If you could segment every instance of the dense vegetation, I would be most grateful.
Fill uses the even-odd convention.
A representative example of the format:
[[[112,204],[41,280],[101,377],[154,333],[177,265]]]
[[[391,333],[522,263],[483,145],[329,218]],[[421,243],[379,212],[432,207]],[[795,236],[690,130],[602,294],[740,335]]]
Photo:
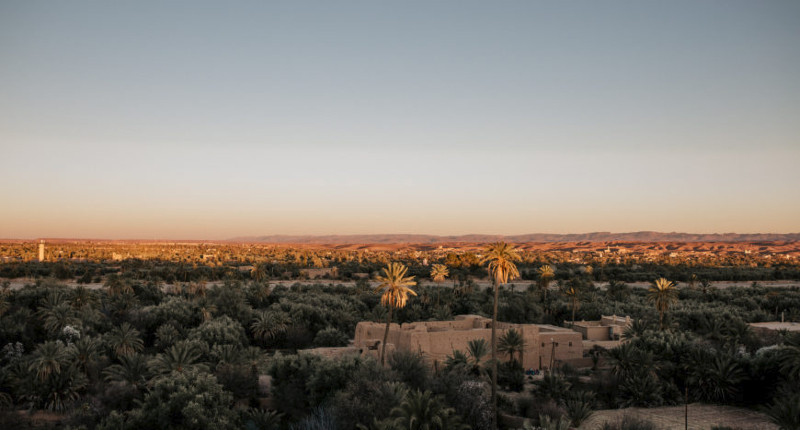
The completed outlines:
[[[368,357],[325,358],[296,350],[314,347],[347,345],[359,320],[386,321],[389,312],[368,280],[359,280],[353,285],[309,283],[269,287],[270,277],[281,277],[288,267],[259,266],[246,273],[226,267],[125,259],[115,263],[13,262],[0,265],[0,273],[11,275],[21,268],[36,268],[33,274],[55,275],[60,264],[71,272],[58,278],[82,277],[80,270],[91,270],[90,279],[103,281],[104,288],[68,287],[55,278],[40,278],[19,289],[9,289],[7,280],[0,294],[0,428],[12,428],[30,420],[22,411],[53,411],[57,421],[74,428],[100,429],[133,428],[417,428],[411,424],[430,423],[433,428],[491,428],[494,416],[489,396],[491,373],[490,346],[476,342],[466,351],[455,351],[445,365],[431,370],[417,354],[400,352],[387,356],[387,367]],[[694,285],[678,287],[663,313],[663,330],[652,292],[627,286],[620,278],[600,290],[593,281],[617,274],[608,266],[590,269],[570,263],[554,264],[553,282],[523,261],[519,266],[524,279],[500,286],[497,319],[510,322],[563,324],[573,318],[591,320],[611,314],[632,316],[636,321],[626,334],[629,341],[610,351],[590,351],[596,367],[579,371],[565,365],[531,385],[515,358],[520,344],[511,336],[498,339],[498,371],[500,426],[514,425],[514,416],[530,419],[530,424],[553,428],[566,421],[577,424],[598,408],[677,405],[687,400],[751,407],[766,411],[786,428],[796,428],[800,407],[800,337],[782,332],[770,337],[756,337],[746,323],[781,319],[800,320],[800,290],[749,286],[714,290],[683,272],[682,277]],[[452,282],[413,287],[417,295],[392,311],[393,322],[449,319],[458,314],[492,315],[493,290],[478,288],[468,274],[485,275],[485,266],[448,266]],[[410,265],[409,273],[426,279],[432,270],[421,263]],[[352,273],[377,271],[377,264],[353,261]],[[660,266],[647,273],[652,277],[675,275],[679,269]],[[270,394],[259,391],[259,374],[272,376]],[[165,287],[166,271],[177,268],[179,282]],[[770,268],[796,274],[796,267]],[[706,268],[691,268],[699,279]],[[221,284],[208,285],[205,279],[221,279]]]

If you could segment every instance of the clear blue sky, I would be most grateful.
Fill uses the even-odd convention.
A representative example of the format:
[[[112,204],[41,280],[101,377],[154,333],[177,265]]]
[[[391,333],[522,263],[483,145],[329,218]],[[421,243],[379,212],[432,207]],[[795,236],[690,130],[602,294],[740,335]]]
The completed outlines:
[[[0,15],[0,238],[67,237],[215,239],[262,234],[430,233],[434,234],[620,231],[757,232],[798,232],[800,221],[800,1],[451,1],[347,2],[67,1],[1,0]]]

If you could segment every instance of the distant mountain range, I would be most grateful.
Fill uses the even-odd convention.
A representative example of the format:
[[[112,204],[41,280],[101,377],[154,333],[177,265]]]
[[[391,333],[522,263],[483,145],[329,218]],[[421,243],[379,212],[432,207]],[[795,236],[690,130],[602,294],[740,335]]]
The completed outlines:
[[[462,243],[487,243],[501,241],[516,243],[547,242],[721,242],[800,241],[800,233],[775,234],[771,233],[740,234],[734,233],[712,234],[677,233],[667,233],[647,231],[623,233],[598,232],[577,234],[554,234],[540,233],[517,235],[486,235],[476,234],[449,236],[410,234],[329,235],[272,235],[232,238],[231,241],[285,244],[396,244],[400,243],[419,244]]]

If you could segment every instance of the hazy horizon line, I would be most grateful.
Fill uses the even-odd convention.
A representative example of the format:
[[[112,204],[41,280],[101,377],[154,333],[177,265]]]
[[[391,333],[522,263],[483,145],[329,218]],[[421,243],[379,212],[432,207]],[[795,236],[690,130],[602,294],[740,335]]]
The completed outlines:
[[[734,232],[691,232],[643,230],[614,232],[606,231],[594,231],[570,233],[553,233],[543,232],[512,234],[473,233],[457,234],[405,233],[345,233],[311,234],[274,233],[231,237],[227,238],[181,238],[149,237],[44,237],[12,237],[0,238],[0,241],[67,241],[71,240],[78,241],[148,241],[171,242],[257,242],[269,238],[303,238],[307,239],[320,238],[377,237],[421,237],[442,239],[476,237],[510,238],[526,236],[558,236],[607,235],[611,236],[616,235],[654,234],[663,235],[710,236],[749,236],[770,235],[783,236],[800,235],[800,231],[794,232],[750,232],[746,233]]]

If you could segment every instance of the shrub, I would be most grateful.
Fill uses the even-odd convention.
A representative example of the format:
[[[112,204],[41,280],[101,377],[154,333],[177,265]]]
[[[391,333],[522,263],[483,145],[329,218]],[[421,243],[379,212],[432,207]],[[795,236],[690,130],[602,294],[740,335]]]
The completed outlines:
[[[426,388],[428,381],[428,367],[424,361],[421,354],[408,351],[398,350],[389,356],[389,364],[393,371],[397,373],[399,379],[412,388],[423,390]]]
[[[348,336],[337,329],[332,327],[329,327],[318,332],[314,339],[314,346],[319,347],[339,347],[348,345],[350,340]]]
[[[648,420],[629,415],[624,415],[623,417],[614,422],[607,422],[602,425],[601,430],[658,430],[655,424]]]

